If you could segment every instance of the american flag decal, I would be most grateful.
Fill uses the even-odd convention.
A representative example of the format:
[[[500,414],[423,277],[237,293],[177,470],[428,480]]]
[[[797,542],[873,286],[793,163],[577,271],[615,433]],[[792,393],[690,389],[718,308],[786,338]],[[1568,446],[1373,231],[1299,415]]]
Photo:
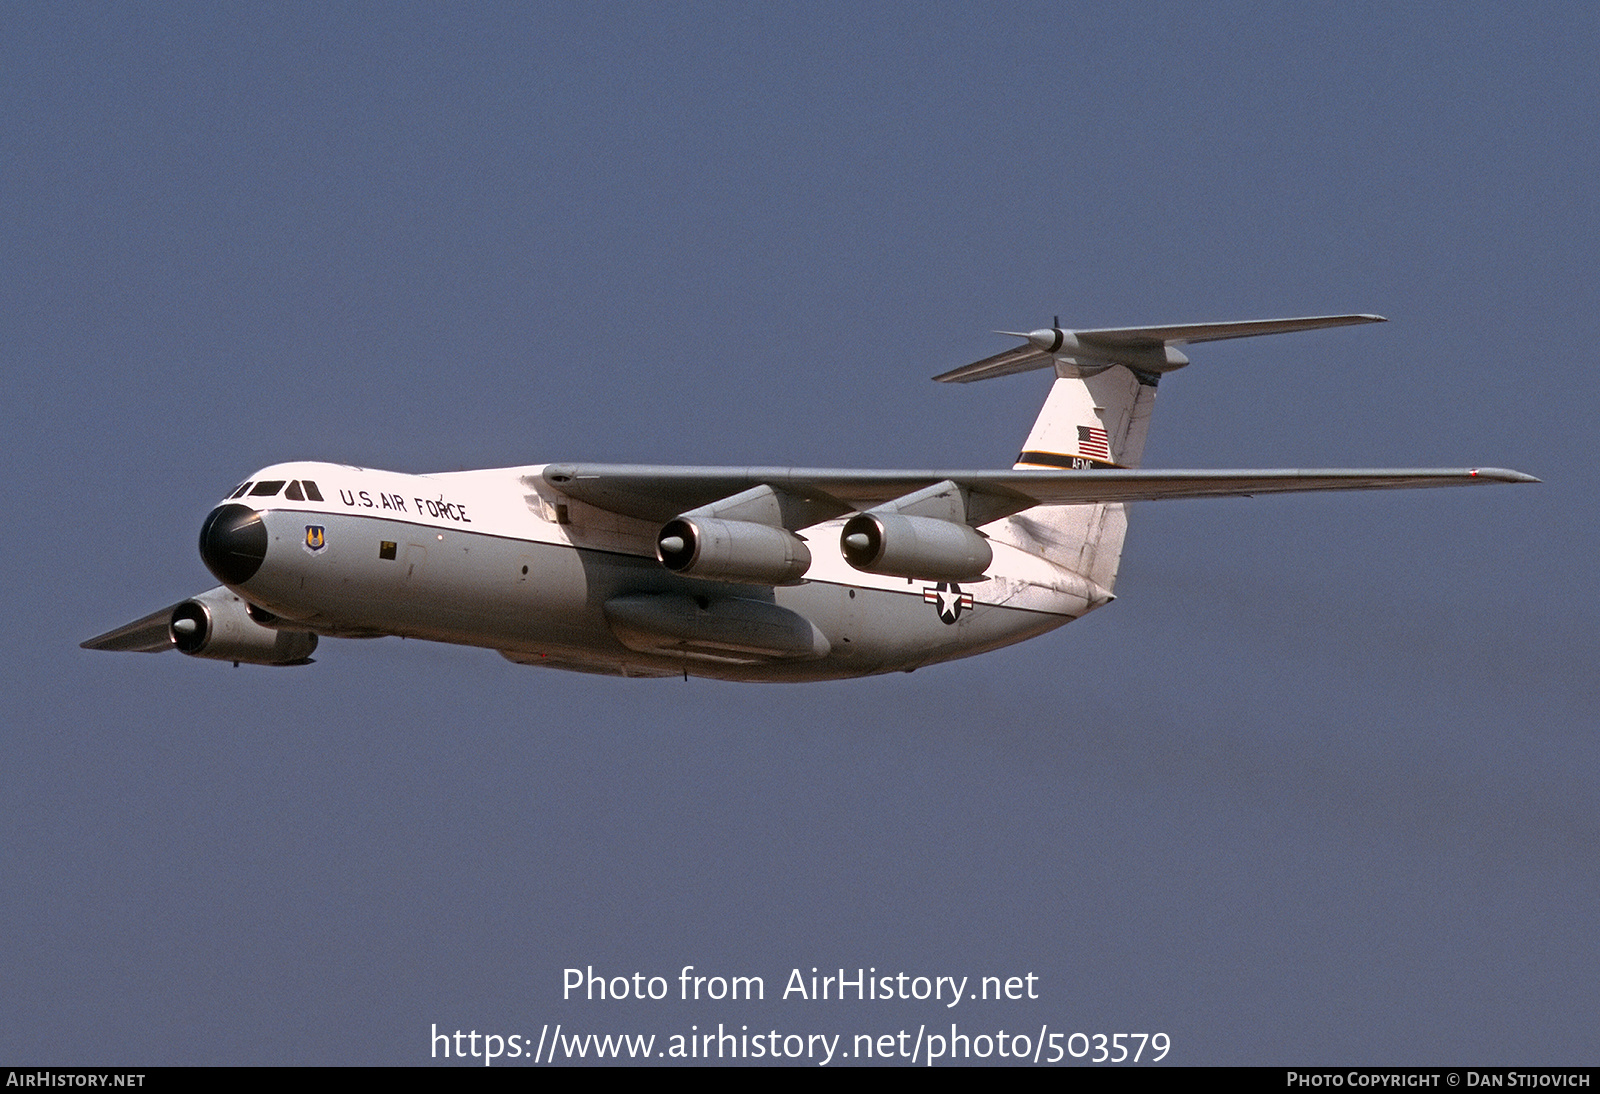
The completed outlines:
[[[1107,461],[1111,459],[1107,434],[1104,429],[1097,427],[1077,426],[1079,453],[1086,457]]]

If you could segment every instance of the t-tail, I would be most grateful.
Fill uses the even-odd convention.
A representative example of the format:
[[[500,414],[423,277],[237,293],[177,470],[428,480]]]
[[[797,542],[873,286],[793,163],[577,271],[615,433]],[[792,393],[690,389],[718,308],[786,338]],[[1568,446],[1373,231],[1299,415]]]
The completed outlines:
[[[964,383],[1053,366],[1057,377],[1016,461],[1015,470],[1054,470],[1137,469],[1140,465],[1160,375],[1189,364],[1180,347],[1193,343],[1385,321],[1379,316],[1361,314],[1287,319],[1071,331],[1056,326],[1030,332],[998,332],[1026,339],[1026,344],[935,377],[937,381]],[[990,533],[1075,572],[1110,594],[1114,588],[1127,526],[1125,502],[1037,506],[1009,518]]]

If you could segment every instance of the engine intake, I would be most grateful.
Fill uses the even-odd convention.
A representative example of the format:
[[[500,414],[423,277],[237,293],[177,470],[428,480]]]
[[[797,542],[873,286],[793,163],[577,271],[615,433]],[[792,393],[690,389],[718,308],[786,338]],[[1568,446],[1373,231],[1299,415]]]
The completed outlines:
[[[840,545],[843,557],[853,568],[875,574],[938,581],[967,581],[980,579],[993,560],[993,551],[987,540],[967,525],[934,518],[875,512],[855,515],[842,527]]]
[[[691,577],[768,586],[798,584],[811,565],[811,554],[803,539],[785,529],[758,523],[695,516],[676,518],[664,525],[657,537],[657,557],[669,571]]]
[[[225,589],[216,589],[185,601],[173,609],[168,629],[174,644],[182,653],[203,658],[263,665],[307,665],[318,642],[317,634],[303,631],[279,630],[263,625],[254,618],[259,609],[253,611],[241,598]],[[259,612],[267,618],[272,618],[269,613]]]

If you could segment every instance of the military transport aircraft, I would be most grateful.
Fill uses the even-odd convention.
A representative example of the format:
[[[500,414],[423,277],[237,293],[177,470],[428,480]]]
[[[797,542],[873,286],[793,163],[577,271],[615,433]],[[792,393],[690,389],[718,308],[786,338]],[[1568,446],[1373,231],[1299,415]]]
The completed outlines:
[[[485,647],[519,663],[626,676],[702,676],[755,681],[807,681],[901,671],[988,651],[1050,631],[1112,600],[1130,501],[1538,481],[1503,469],[1146,471],[1138,469],[1157,385],[1163,374],[1186,365],[1185,344],[1381,321],[1377,315],[1344,315],[1158,327],[1010,332],[1024,344],[934,378],[960,383],[1051,367],[1057,378],[1012,470],[823,470],[752,467],[678,467],[560,463],[432,475],[409,475],[335,464],[300,462],[265,467],[237,487],[203,522],[198,551],[222,585],[83,643],[87,649],[158,652],[174,647],[192,656],[265,665],[307,665],[320,637],[401,636]]]

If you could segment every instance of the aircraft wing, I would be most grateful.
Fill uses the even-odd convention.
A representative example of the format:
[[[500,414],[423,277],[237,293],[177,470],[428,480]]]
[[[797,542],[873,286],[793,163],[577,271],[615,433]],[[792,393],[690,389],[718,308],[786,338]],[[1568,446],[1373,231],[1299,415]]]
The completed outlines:
[[[128,624],[79,644],[84,649],[103,650],[117,652],[143,652],[158,653],[175,647],[170,632],[172,614],[178,605],[174,604]]]
[[[686,512],[763,485],[810,504],[804,508],[817,521],[873,508],[938,483],[951,482],[971,495],[970,523],[981,524],[1036,506],[1344,490],[1399,489],[1540,481],[1520,472],[1496,468],[1448,469],[1075,470],[895,471],[782,468],[710,468],[589,464],[551,464],[542,471],[545,484],[567,497],[625,516],[664,522]]]

